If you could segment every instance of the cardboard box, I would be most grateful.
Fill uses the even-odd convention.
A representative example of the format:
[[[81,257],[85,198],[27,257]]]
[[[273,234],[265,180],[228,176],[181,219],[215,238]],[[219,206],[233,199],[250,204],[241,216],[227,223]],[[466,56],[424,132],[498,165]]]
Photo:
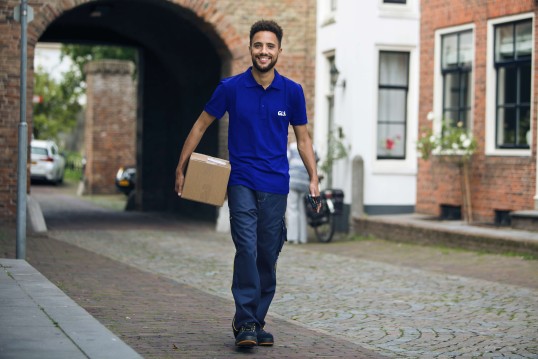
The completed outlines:
[[[182,198],[217,206],[222,206],[225,199],[231,167],[229,161],[197,153],[192,153],[187,167],[182,195]]]

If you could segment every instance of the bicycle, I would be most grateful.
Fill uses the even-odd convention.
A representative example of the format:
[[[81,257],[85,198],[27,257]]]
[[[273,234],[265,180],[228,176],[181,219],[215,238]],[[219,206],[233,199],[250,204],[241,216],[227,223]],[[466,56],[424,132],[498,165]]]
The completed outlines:
[[[335,216],[341,215],[343,211],[343,202],[344,194],[342,190],[336,189],[327,189],[320,192],[321,209],[317,213],[312,205],[308,195],[305,196],[305,202],[308,225],[313,228],[317,238],[320,242],[329,243],[332,239],[336,229],[336,221]]]

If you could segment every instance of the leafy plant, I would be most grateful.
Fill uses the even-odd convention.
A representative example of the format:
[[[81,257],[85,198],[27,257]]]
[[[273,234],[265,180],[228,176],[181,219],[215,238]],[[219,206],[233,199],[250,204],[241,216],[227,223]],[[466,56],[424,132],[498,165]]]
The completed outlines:
[[[433,134],[432,130],[428,128],[423,130],[417,142],[417,149],[423,159],[428,160],[432,154],[435,155],[452,155],[459,156],[463,162],[469,160],[476,150],[477,146],[476,139],[463,126],[463,122],[458,122],[456,126],[445,126],[444,124],[440,134]]]
[[[348,155],[348,146],[345,145],[343,132],[339,131],[338,137],[331,133],[329,135],[328,148],[327,155],[324,160],[320,166],[321,170],[330,177],[332,169],[334,162],[340,159],[346,158]]]

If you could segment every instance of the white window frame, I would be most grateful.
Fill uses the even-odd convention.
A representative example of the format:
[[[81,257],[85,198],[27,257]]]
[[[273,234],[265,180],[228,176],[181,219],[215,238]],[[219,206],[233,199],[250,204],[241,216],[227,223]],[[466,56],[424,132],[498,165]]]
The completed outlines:
[[[465,24],[453,27],[440,29],[435,32],[434,58],[433,105],[433,133],[436,135],[440,135],[442,128],[443,106],[443,85],[442,66],[441,62],[442,56],[442,37],[445,35],[471,30],[473,35],[473,61],[471,73],[471,86],[469,90],[471,94],[474,94],[476,61],[475,53],[476,45],[476,30],[474,24]],[[470,117],[468,120],[468,128],[472,131],[474,124],[474,102],[475,100],[473,95],[471,98],[471,106]]]
[[[418,112],[418,98],[417,94],[418,88],[417,69],[415,69],[416,61],[418,61],[418,47],[413,45],[382,45],[378,44],[375,48],[375,55],[374,67],[375,79],[372,90],[375,94],[375,124],[372,135],[375,140],[372,145],[372,152],[373,174],[416,175],[417,170],[416,165],[416,135],[418,131],[416,120]],[[406,141],[406,159],[378,159],[377,156],[377,117],[378,95],[379,85],[378,81],[379,77],[379,64],[381,51],[402,52],[409,52],[409,70],[407,106]]]
[[[334,9],[332,7],[332,0],[318,0],[319,14],[319,26],[322,27],[327,26],[336,22],[336,14],[338,7],[338,3],[334,4],[336,5]],[[321,6],[319,5],[321,1]]]
[[[534,109],[534,95],[535,57],[535,46],[534,13],[526,13],[488,20],[487,25],[487,45],[486,68],[486,94],[485,123],[485,152],[487,156],[513,156],[528,157],[532,155],[532,149],[536,139],[533,137],[533,122],[535,118]],[[530,106],[531,140],[529,145],[529,149],[502,149],[496,148],[496,99],[497,73],[494,66],[494,37],[495,26],[501,24],[513,22],[527,19],[531,19],[532,23],[532,34],[533,44],[531,62],[531,95]]]
[[[418,7],[417,0],[407,0],[406,4],[400,4],[386,3],[382,0],[378,0],[378,4],[379,12],[381,17],[400,18],[402,17],[407,18],[419,18]]]

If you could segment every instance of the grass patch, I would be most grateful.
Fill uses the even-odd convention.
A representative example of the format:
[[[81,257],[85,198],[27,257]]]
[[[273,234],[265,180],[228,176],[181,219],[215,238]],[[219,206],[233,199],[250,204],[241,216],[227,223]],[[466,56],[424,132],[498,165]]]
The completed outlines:
[[[351,241],[357,241],[355,242],[366,241],[378,240],[380,239],[376,237],[370,234],[370,235],[365,236],[361,235],[351,235],[347,236],[346,240]]]
[[[115,194],[111,195],[91,195],[80,197],[91,202],[101,207],[118,211],[122,211],[125,209],[127,198],[124,194]]]
[[[82,172],[80,169],[66,168],[64,174],[64,180],[71,182],[77,182],[81,180],[82,178]]]

